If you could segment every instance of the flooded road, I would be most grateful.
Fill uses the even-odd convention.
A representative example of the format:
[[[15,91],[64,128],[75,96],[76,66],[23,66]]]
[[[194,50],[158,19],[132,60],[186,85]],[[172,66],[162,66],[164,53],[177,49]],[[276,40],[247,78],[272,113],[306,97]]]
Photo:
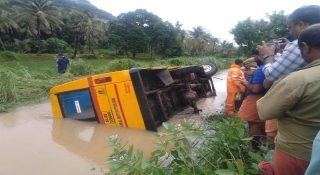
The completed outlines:
[[[50,102],[44,102],[44,103],[18,108],[7,113],[0,113],[0,174],[4,175],[97,175],[104,174],[108,169],[105,163],[107,156],[112,152],[112,148],[108,147],[108,143],[106,137],[117,134],[121,138],[131,144],[136,148],[143,150],[146,157],[155,149],[156,133],[142,130],[118,128],[98,124],[95,122],[84,122],[66,119],[62,120],[52,118]],[[226,94],[225,89],[226,85],[226,72],[222,71],[214,76],[224,80],[213,78],[214,83],[217,93],[217,97],[211,97],[199,100],[197,104],[204,111],[199,115],[191,114],[193,110],[189,108],[173,117],[169,122],[178,122],[185,118],[193,118],[198,119],[205,116],[216,113],[222,109]]]

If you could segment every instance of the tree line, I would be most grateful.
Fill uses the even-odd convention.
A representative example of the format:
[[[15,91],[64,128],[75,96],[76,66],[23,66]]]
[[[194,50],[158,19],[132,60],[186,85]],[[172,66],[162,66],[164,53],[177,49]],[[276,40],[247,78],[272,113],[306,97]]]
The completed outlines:
[[[151,58],[155,56],[170,57],[185,55],[194,56],[198,56],[215,55],[225,57],[233,57],[248,52],[249,48],[259,41],[280,36],[287,32],[285,26],[285,15],[283,13],[275,13],[269,16],[270,21],[253,21],[249,18],[246,20],[239,22],[231,32],[235,36],[235,40],[239,47],[239,52],[232,42],[223,41],[207,32],[203,27],[199,26],[194,27],[191,31],[184,31],[181,23],[172,24],[168,21],[164,21],[158,16],[143,9],[138,9],[132,12],[123,13],[116,17],[95,7],[87,0],[0,0],[0,46],[2,50],[9,50],[26,53],[36,53],[43,52],[47,53],[68,52],[72,52],[74,59],[79,51],[84,51],[90,54],[95,54],[96,49],[113,49],[117,55],[125,55],[134,59],[138,53],[148,54]],[[270,30],[274,31],[272,34]]]
[[[234,35],[235,42],[239,45],[239,53],[250,54],[252,49],[256,47],[256,45],[261,44],[263,41],[267,43],[279,38],[285,37],[291,40],[291,36],[289,34],[286,23],[287,17],[283,11],[277,12],[275,11],[271,14],[266,14],[267,19],[253,20],[250,17],[240,22],[229,32]]]

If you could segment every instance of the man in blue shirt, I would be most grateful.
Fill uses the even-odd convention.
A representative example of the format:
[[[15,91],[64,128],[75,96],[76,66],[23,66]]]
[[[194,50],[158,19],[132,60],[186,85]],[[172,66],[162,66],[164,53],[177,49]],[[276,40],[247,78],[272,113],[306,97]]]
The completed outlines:
[[[57,62],[58,68],[58,73],[61,73],[62,74],[66,72],[67,67],[69,63],[69,61],[63,54],[59,54],[59,58]]]
[[[266,92],[266,89],[263,88],[263,81],[265,80],[265,76],[263,72],[264,64],[259,60],[259,56],[258,52],[255,54],[253,54],[254,61],[256,62],[259,67],[259,68],[255,70],[252,76],[248,82],[243,81],[243,83],[247,88],[247,96],[244,100],[239,110],[238,114],[241,119],[248,122],[249,128],[249,134],[254,137],[253,138],[252,144],[253,148],[257,149],[260,144],[261,136],[261,135],[265,135],[264,128],[265,122],[260,120],[258,114],[257,110],[256,101],[260,99]]]

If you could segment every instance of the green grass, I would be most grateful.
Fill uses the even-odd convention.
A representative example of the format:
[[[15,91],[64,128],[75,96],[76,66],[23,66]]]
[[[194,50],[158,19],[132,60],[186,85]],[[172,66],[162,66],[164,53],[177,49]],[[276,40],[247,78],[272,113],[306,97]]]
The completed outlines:
[[[74,76],[60,75],[57,73],[55,55],[45,54],[38,55],[30,54],[15,54],[16,60],[1,60],[0,70],[5,77],[5,74],[10,75],[10,79],[0,78],[0,87],[4,89],[1,95],[4,94],[15,94],[15,98],[2,99],[0,102],[0,111],[4,111],[8,110],[8,108],[19,105],[23,105],[41,101],[48,98],[50,88],[58,84],[69,81],[75,78]],[[9,85],[15,88],[4,88]]]
[[[105,58],[103,56],[96,59],[77,59],[71,61],[70,71],[62,75],[58,74],[57,71],[56,60],[57,58],[55,54],[20,54],[12,52],[0,52],[0,71],[5,78],[0,78],[1,97],[6,95],[6,100],[4,97],[0,102],[0,111],[5,111],[12,107],[19,105],[23,105],[41,101],[42,100],[48,99],[49,89],[56,85],[76,79],[80,76],[91,74],[101,73],[124,69],[128,69],[131,65],[142,67],[168,66],[177,65],[195,65],[204,62],[214,62],[222,69],[227,68],[233,60],[232,59],[208,57],[181,57],[165,59],[155,59],[147,60],[149,59],[131,60],[131,64],[127,64],[128,59],[124,60]]]

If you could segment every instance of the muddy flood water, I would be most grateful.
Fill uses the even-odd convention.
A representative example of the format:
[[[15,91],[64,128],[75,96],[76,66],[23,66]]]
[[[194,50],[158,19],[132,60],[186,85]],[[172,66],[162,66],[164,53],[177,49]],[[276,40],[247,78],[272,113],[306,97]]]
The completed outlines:
[[[61,120],[52,118],[50,102],[48,101],[39,104],[18,108],[6,113],[0,113],[0,175],[97,175],[104,174],[108,169],[105,161],[108,155],[112,153],[112,148],[108,146],[107,137],[116,134],[125,141],[137,148],[143,150],[146,158],[154,150],[156,141],[155,132],[143,131],[145,130],[117,128],[99,124],[95,122],[87,122],[65,119]],[[178,122],[186,118],[200,119],[205,116],[216,113],[221,110],[223,104],[226,97],[226,72],[224,71],[214,75],[218,78],[213,78],[217,93],[217,97],[211,97],[199,100],[197,104],[204,111],[198,115],[193,115],[191,107],[173,117],[169,122]]]

